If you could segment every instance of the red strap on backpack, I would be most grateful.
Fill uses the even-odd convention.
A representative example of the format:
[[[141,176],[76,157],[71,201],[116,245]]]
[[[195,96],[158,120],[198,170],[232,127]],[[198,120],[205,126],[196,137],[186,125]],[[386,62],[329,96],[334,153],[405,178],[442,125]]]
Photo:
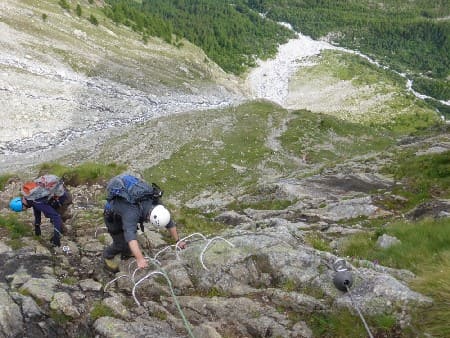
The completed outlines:
[[[31,195],[34,190],[38,187],[38,184],[36,182],[30,181],[29,182],[25,182],[22,187],[22,192],[25,198]]]

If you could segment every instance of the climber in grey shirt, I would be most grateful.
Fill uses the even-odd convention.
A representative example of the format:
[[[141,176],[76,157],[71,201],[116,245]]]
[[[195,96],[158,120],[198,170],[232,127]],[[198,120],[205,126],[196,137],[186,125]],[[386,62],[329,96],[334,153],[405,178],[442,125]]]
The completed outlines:
[[[169,232],[176,242],[179,248],[183,249],[187,246],[185,242],[180,242],[175,223],[171,219],[169,211],[161,204],[154,205],[152,200],[145,200],[133,205],[124,199],[118,198],[109,202],[105,205],[104,216],[105,224],[114,242],[104,250],[103,257],[108,268],[113,271],[118,271],[118,264],[113,261],[114,257],[119,254],[124,258],[135,256],[139,268],[144,268],[148,266],[148,262],[144,257],[137,241],[137,230],[139,225],[143,232],[143,223],[147,221],[156,226],[167,228]]]

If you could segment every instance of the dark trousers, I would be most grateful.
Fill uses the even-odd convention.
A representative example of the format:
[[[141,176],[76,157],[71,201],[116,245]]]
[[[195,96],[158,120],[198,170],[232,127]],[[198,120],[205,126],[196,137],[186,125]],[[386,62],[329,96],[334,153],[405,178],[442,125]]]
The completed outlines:
[[[103,256],[105,258],[110,259],[114,258],[117,254],[121,254],[122,258],[127,258],[132,256],[129,246],[124,237],[123,229],[116,223],[114,219],[105,215],[104,220],[109,234],[111,235],[113,242],[112,244],[104,249]]]

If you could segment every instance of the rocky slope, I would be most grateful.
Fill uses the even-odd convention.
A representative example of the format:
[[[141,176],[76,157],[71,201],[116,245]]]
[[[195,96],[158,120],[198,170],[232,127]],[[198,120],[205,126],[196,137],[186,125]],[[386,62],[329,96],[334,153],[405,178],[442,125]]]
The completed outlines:
[[[0,293],[1,303],[0,330],[4,337],[51,337],[55,336],[86,337],[314,337],[309,325],[311,318],[336,312],[360,310],[367,319],[389,314],[395,317],[397,322],[388,335],[395,336],[411,324],[411,311],[431,307],[432,299],[411,290],[407,285],[415,276],[410,271],[393,269],[355,258],[346,258],[353,280],[351,293],[339,291],[333,283],[336,273],[334,264],[339,257],[329,252],[313,249],[306,239],[313,234],[331,241],[331,246],[336,248],[349,234],[366,231],[362,225],[347,224],[346,220],[387,215],[391,211],[383,210],[376,201],[389,195],[394,183],[377,172],[378,159],[356,158],[344,165],[329,169],[321,174],[301,179],[281,179],[270,187],[261,181],[261,191],[269,189],[274,199],[296,198],[299,202],[283,210],[258,210],[247,208],[241,212],[221,211],[230,196],[220,194],[199,196],[190,202],[190,207],[199,207],[217,211],[216,221],[227,225],[227,230],[211,235],[197,233],[185,234],[189,247],[182,251],[166,242],[165,233],[147,227],[139,236],[139,242],[153,265],[148,271],[137,270],[133,259],[121,261],[121,272],[115,275],[103,269],[100,253],[110,240],[102,223],[101,209],[104,186],[98,185],[71,187],[74,197],[73,218],[62,241],[63,247],[54,250],[48,247],[52,224],[43,223],[43,238],[23,237],[19,243],[5,239],[0,240],[0,260],[2,264]],[[450,150],[450,140],[447,136],[413,141],[398,147],[412,147],[431,152]],[[13,179],[0,194],[1,215],[8,214],[6,207],[10,197],[19,189],[20,182]],[[443,201],[434,217],[449,217],[450,201]],[[22,213],[20,218],[29,224],[32,220],[31,213]],[[235,198],[243,202],[252,197],[243,195]]]
[[[96,4],[91,5],[86,1],[81,2],[84,13],[82,17],[66,11],[56,2],[50,1],[34,2],[6,0],[0,4],[0,100],[2,107],[0,114],[2,124],[0,135],[0,151],[2,155],[0,171],[4,172],[21,166],[38,162],[44,156],[48,161],[78,148],[100,142],[115,128],[122,129],[126,126],[158,117],[181,112],[229,106],[243,100],[242,91],[238,81],[208,60],[201,50],[185,41],[180,49],[154,38],[145,45],[135,33],[123,27],[118,27],[104,18],[98,26],[92,24],[86,19],[90,14],[102,17],[101,7]]]
[[[351,233],[374,234],[365,227],[364,220],[399,216],[379,202],[387,199],[402,202],[392,191],[399,183],[381,173],[382,167],[394,161],[396,151],[408,148],[424,153],[442,153],[450,149],[448,129],[426,136],[399,140],[384,152],[371,147],[372,136],[364,135],[358,140],[363,150],[323,164],[310,158],[316,150],[339,154],[341,144],[353,144],[354,139],[336,134],[332,128],[325,130],[326,140],[319,142],[305,117],[304,122],[309,151],[302,154],[286,146],[281,137],[299,114],[274,105],[268,115],[257,110],[258,105],[243,107],[236,104],[249,99],[241,81],[223,73],[197,49],[187,43],[180,50],[155,39],[143,45],[133,33],[104,21],[97,27],[50,1],[31,2],[6,0],[0,3],[0,47],[2,120],[4,124],[1,135],[1,172],[18,171],[0,193],[0,212],[8,224],[1,227],[0,254],[0,335],[7,337],[305,337],[321,336],[317,327],[333,315],[349,314],[356,319],[355,331],[365,334],[357,309],[367,318],[375,336],[401,337],[411,325],[414,314],[432,306],[434,300],[412,290],[408,284],[416,276],[410,271],[390,268],[355,257],[338,257],[337,250]],[[182,252],[168,242],[164,232],[148,227],[139,236],[140,244],[151,261],[152,269],[137,271],[133,259],[123,260],[119,274],[113,274],[102,268],[101,253],[110,240],[101,221],[105,183],[70,187],[74,196],[73,217],[59,249],[48,246],[52,225],[44,222],[42,239],[32,236],[30,211],[16,215],[27,225],[23,237],[17,238],[8,230],[15,224],[7,208],[10,198],[17,194],[22,179],[35,174],[33,164],[55,159],[71,166],[87,160],[126,164],[130,171],[140,173],[169,159],[176,165],[180,151],[191,149],[179,166],[166,174],[163,185],[190,168],[190,158],[202,168],[214,162],[218,176],[225,168],[238,183],[227,190],[220,181],[192,193],[166,193],[167,200],[174,209],[185,207],[206,218],[211,215],[225,230],[205,234],[187,231],[189,224],[179,223],[180,233],[187,238],[188,248]],[[431,116],[428,109],[393,85],[364,84],[360,87],[327,74],[320,66],[309,73],[303,69],[294,76],[280,103],[297,108],[306,107],[315,112],[330,112],[353,121],[360,121],[367,116],[386,117],[392,110]],[[267,150],[255,166],[247,159],[257,155],[234,144],[229,148],[247,156],[228,159],[224,153],[228,146],[226,136],[240,127],[250,139],[254,130],[261,131],[262,147]],[[338,258],[346,258],[353,280],[350,293],[338,290],[332,282],[336,274],[334,264]],[[411,215],[449,218],[450,201],[439,200],[414,210]],[[255,205],[266,200],[291,202],[284,208],[233,208],[229,205]],[[385,331],[375,325],[377,317],[393,317],[394,323]],[[311,245],[311,237],[330,244],[324,252]],[[85,12],[100,16],[97,7],[81,1]],[[380,245],[390,246],[396,239],[380,237]],[[196,180],[201,180],[200,172],[186,172]],[[309,82],[308,101],[301,95]],[[253,182],[250,191],[244,186],[247,181]],[[201,157],[193,157],[197,149]]]

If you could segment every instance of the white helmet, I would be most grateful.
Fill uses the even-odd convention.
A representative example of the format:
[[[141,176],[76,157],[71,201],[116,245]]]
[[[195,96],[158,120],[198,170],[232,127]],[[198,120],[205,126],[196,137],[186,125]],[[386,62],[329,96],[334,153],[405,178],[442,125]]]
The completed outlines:
[[[166,226],[170,221],[170,212],[162,205],[158,205],[152,209],[150,216],[150,223],[155,226],[162,227]]]

